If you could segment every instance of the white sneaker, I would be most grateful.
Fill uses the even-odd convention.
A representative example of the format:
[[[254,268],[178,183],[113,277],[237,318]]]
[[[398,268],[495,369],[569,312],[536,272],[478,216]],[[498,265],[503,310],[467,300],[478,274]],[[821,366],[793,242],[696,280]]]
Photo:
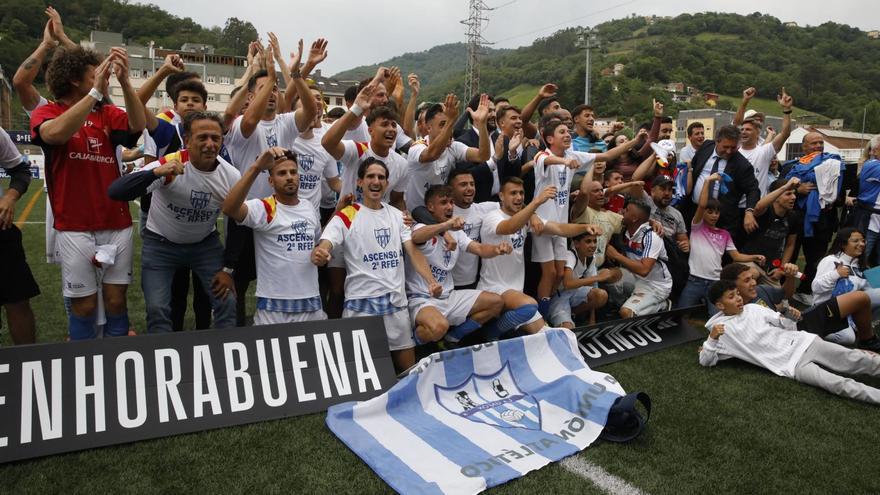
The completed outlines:
[[[799,293],[795,293],[792,297],[794,300],[808,307],[812,306],[813,296],[808,294]]]

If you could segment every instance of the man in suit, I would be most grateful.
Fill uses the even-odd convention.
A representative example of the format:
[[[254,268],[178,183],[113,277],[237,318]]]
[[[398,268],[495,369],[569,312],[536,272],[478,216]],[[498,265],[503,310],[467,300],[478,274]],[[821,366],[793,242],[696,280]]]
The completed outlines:
[[[724,187],[716,183],[710,196],[718,199],[722,205],[717,227],[729,230],[736,240],[737,234],[750,233],[757,229],[758,225],[754,214],[754,209],[760,197],[759,186],[751,164],[738,150],[740,139],[740,131],[732,125],[726,125],[719,128],[716,132],[715,140],[706,140],[695,154],[689,168],[692,180],[688,181],[691,185],[682,208],[687,226],[691,223],[699,196],[708,177],[714,173],[722,173],[729,177],[724,179]],[[747,198],[744,212],[740,210],[739,203],[743,195]]]
[[[500,187],[500,181],[497,170],[489,167],[495,163],[485,162],[474,162],[462,161],[456,163],[456,168],[470,171],[474,178],[476,189],[474,201],[479,202],[489,201],[499,191],[495,188]],[[487,129],[490,135],[491,154],[494,154],[494,148],[498,135],[497,126],[495,118],[495,107],[490,95],[489,108],[489,118],[487,122]],[[455,140],[464,143],[467,147],[479,148],[479,136],[476,129],[472,127],[459,136],[455,136]],[[473,96],[467,106],[475,112],[480,102],[480,94]],[[471,112],[466,112],[469,121]]]

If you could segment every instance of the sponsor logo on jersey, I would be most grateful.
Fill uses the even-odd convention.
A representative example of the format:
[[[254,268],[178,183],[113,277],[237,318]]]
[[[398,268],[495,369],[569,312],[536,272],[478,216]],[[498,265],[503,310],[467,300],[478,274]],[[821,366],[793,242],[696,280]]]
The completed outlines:
[[[87,144],[89,153],[101,153],[100,149],[102,144],[98,138],[92,137],[87,137]]]

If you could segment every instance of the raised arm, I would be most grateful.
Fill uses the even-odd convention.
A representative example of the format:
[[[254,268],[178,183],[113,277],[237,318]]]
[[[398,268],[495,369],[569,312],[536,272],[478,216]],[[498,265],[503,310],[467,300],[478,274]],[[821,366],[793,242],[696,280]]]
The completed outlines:
[[[45,59],[51,50],[56,46],[56,42],[51,34],[52,19],[49,19],[46,24],[43,35],[43,39],[34,52],[29,55],[26,59],[18,68],[13,77],[13,86],[18,94],[23,108],[29,112],[35,109],[39,103],[41,96],[33,84]]]
[[[409,101],[408,102],[404,114],[402,126],[405,133],[414,139],[417,134],[415,131],[415,116],[418,103],[418,98],[420,90],[420,82],[418,76],[414,73],[410,73],[408,76],[408,83],[411,89]],[[446,124],[454,130],[453,121],[450,121]]]
[[[340,160],[345,152],[345,148],[342,142],[344,136],[348,129],[354,125],[358,120],[370,107],[370,98],[375,91],[378,85],[374,80],[359,92],[354,103],[343,116],[336,121],[324,134],[321,141],[322,145],[329,154],[336,160]]]
[[[656,168],[656,154],[652,153],[646,158],[642,162],[632,174],[632,180],[642,180],[649,176],[653,176],[654,169]]]
[[[640,130],[638,134],[632,139],[623,144],[603,153],[596,154],[595,160],[598,161],[610,162],[620,157],[625,153],[633,148],[646,133],[646,130]]]
[[[555,84],[549,83],[543,85],[536,94],[523,108],[521,115],[524,135],[530,139],[535,137],[538,133],[537,127],[531,123],[531,119],[540,103],[543,99],[555,96],[558,89]]]
[[[413,243],[420,245],[425,243],[437,235],[442,234],[450,230],[461,230],[465,223],[463,217],[457,216],[443,222],[422,226],[416,230],[412,231],[411,238]]]
[[[98,66],[95,70],[93,90],[76,102],[62,114],[41,124],[37,130],[39,140],[49,145],[60,145],[65,143],[81,128],[96,102],[103,98],[102,89],[109,81],[110,73],[110,63],[114,61],[116,57],[112,52]]]
[[[699,224],[702,220],[708,202],[710,191],[713,189],[716,182],[722,180],[721,175],[717,173],[709,175],[705,182],[699,198],[697,209],[692,220],[693,225]]]
[[[471,120],[479,135],[479,148],[468,148],[466,155],[467,162],[484,162],[488,160],[491,152],[490,147],[490,139],[489,132],[487,128],[487,122],[489,114],[488,106],[489,100],[488,95],[482,93],[477,110],[471,110],[469,107],[465,110],[470,114]]]
[[[664,106],[662,102],[653,99],[652,108],[653,106],[653,118],[651,127],[647,137],[642,146],[637,153],[639,157],[644,157],[651,153],[652,149],[650,144],[657,141],[662,118],[663,116]]]
[[[300,96],[303,109],[295,114],[297,128],[302,132],[309,128],[319,112],[318,104],[315,102],[314,98],[308,97],[310,94],[308,85],[305,81],[303,74],[309,74],[320,63],[327,58],[327,40],[320,38],[312,43],[307,61],[303,66],[301,71],[293,70],[291,74],[292,80],[297,92]]]
[[[231,98],[223,114],[224,128],[229,129],[233,122],[237,118],[247,99],[248,94],[247,87],[248,82],[253,74],[259,69],[261,54],[263,49],[257,41],[249,43],[248,64],[243,75],[236,84],[236,88],[239,88]]]
[[[273,147],[264,151],[257,159],[242,175],[239,181],[231,188],[222,205],[222,210],[225,215],[240,224],[247,216],[249,210],[244,203],[252,186],[262,171],[269,170],[275,165],[275,161],[279,158],[283,158],[286,150],[279,147]]]
[[[738,127],[743,123],[745,115],[748,105],[750,101],[756,94],[756,89],[753,87],[749,87],[744,90],[742,94],[743,96],[734,118],[731,124]]]
[[[255,95],[242,118],[241,125],[241,132],[243,137],[247,139],[252,135],[267,109],[269,100],[277,82],[277,77],[274,60],[274,56],[269,49],[264,51],[268,81],[259,90]]]
[[[456,95],[451,93],[446,96],[444,107],[444,115],[447,119],[447,123],[436,139],[431,140],[427,147],[419,154],[419,163],[428,163],[437,160],[442,154],[448,145],[453,133],[453,127],[452,122],[454,122],[458,116],[459,112],[458,108],[459,101]]]
[[[164,63],[154,73],[137,91],[137,96],[142,105],[145,107],[159,86],[166,78],[172,74],[182,72],[185,68],[183,61],[177,54],[170,54],[165,57]],[[157,119],[152,111],[145,111],[146,124],[146,128],[151,131],[155,130],[158,124]]]
[[[778,135],[773,138],[772,143],[777,154],[782,148],[785,142],[791,134],[791,124],[792,126],[791,117],[793,102],[793,100],[791,96],[787,94],[784,87],[782,87],[781,94],[777,96],[777,100],[783,111],[783,126]]]
[[[268,32],[269,42],[268,47],[272,52],[275,60],[282,75],[285,85],[286,92],[280,95],[280,100],[277,104],[279,113],[285,113],[293,110],[292,100],[288,100],[288,91],[292,85],[292,81],[291,70],[285,62],[280,49],[280,44],[276,35],[272,32]]]
[[[759,200],[754,210],[754,216],[757,217],[762,216],[772,205],[774,201],[789,189],[796,189],[800,183],[800,180],[796,177],[792,177],[785,186],[777,188],[776,190],[770,192],[765,196]]]
[[[125,106],[128,119],[129,133],[134,134],[140,134],[145,128],[146,122],[144,105],[138,97],[136,90],[132,86],[129,78],[130,76],[128,55],[125,49],[118,47],[111,48],[111,53],[116,53],[115,74],[123,92]]]
[[[539,206],[545,202],[556,197],[557,191],[556,187],[551,186],[546,188],[538,194],[535,195],[532,201],[508,219],[501,222],[496,226],[496,235],[509,235],[518,231],[529,222],[530,218],[536,211]]]

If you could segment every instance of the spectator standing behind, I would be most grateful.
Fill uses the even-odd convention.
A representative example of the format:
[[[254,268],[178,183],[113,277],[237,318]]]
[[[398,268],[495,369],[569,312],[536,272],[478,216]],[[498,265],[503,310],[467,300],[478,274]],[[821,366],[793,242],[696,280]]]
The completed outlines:
[[[760,134],[762,130],[763,121],[756,118],[746,118],[741,125],[741,143],[738,152],[745,157],[752,165],[760,188],[761,198],[767,195],[771,181],[769,179],[770,163],[780,150],[791,133],[791,117],[793,102],[792,96],[788,95],[783,87],[776,101],[781,105],[783,116],[783,126],[780,132],[769,142],[759,143]],[[754,88],[748,88],[743,94],[743,104],[747,105],[748,101],[754,96],[755,92]],[[739,207],[746,206],[743,200]]]
[[[32,142],[42,147],[47,160],[47,181],[55,219],[54,226],[59,232],[57,240],[65,283],[64,296],[72,298],[69,319],[69,333],[72,340],[90,339],[96,336],[95,328],[98,287],[101,283],[106,313],[105,336],[128,335],[129,325],[126,300],[127,287],[131,280],[132,244],[132,222],[127,203],[109,199],[106,189],[121,174],[115,151],[118,145],[133,147],[145,126],[144,108],[129,80],[128,56],[123,48],[113,48],[104,60],[100,61],[95,53],[81,48],[57,51],[48,67],[46,79],[56,101],[40,107],[31,115]],[[121,87],[128,113],[104,101],[110,77],[113,71]],[[96,257],[100,249],[102,261],[96,267]]]
[[[235,299],[233,278],[223,268],[224,250],[216,230],[216,223],[224,199],[240,177],[238,170],[218,156],[222,142],[222,122],[217,115],[191,111],[184,119],[184,150],[167,156],[147,166],[144,170],[117,179],[107,191],[112,198],[127,201],[151,192],[154,196],[143,237],[142,266],[142,284],[147,313],[148,333],[171,332],[171,283],[177,270],[181,268],[189,268],[199,277],[202,288],[210,287],[215,329],[235,326]]]
[[[799,184],[797,177],[789,180],[781,179],[771,184],[771,192],[759,201],[755,209],[758,228],[745,236],[741,242],[743,253],[763,256],[765,261],[764,265],[753,265],[759,270],[760,282],[776,286],[780,285],[779,279],[783,275],[780,267],[793,261],[797,234],[799,227],[799,216],[794,210],[796,197],[795,191]]]
[[[685,147],[681,149],[678,155],[679,155],[679,161],[691,163],[696,152],[702,145],[705,140],[705,126],[700,122],[693,122],[687,126],[687,143]]]
[[[866,255],[867,263],[874,265],[880,262],[880,257],[878,251],[880,236],[880,135],[872,137],[866,148],[867,159],[862,165],[859,175],[859,191],[855,206],[847,220],[847,224],[866,234]]]

